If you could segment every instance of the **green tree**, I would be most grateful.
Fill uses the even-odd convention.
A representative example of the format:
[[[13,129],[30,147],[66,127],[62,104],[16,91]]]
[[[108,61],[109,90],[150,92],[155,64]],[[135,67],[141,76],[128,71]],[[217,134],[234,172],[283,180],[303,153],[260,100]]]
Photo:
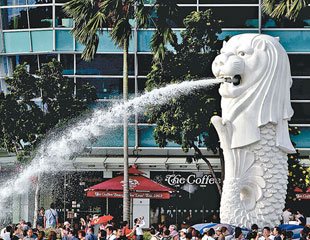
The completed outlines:
[[[176,0],[155,0],[152,7],[146,7],[143,0],[103,0],[99,1],[87,0],[72,0],[65,4],[64,8],[67,14],[74,19],[75,23],[72,33],[79,42],[86,46],[82,54],[82,58],[87,61],[91,61],[95,56],[99,43],[99,34],[103,32],[107,27],[111,28],[110,35],[116,46],[123,48],[123,98],[126,102],[128,98],[128,56],[129,42],[133,33],[131,23],[135,18],[138,28],[147,27],[151,20],[157,29],[152,37],[151,46],[157,59],[163,59],[165,55],[165,46],[168,42],[173,45],[176,43],[176,35],[172,30],[167,19],[171,19],[177,12],[177,7]],[[128,163],[128,126],[127,117],[124,116],[123,126],[124,138],[124,187],[123,210],[123,220],[129,221],[130,215],[129,186]],[[152,12],[155,12],[156,19],[151,18]]]
[[[295,154],[289,154],[288,157],[288,183],[287,190],[286,203],[286,207],[291,207],[289,208],[294,209],[296,206],[296,199],[297,201],[295,189],[298,188],[302,190],[305,192],[307,188],[308,182],[307,173],[307,169],[300,164],[300,155],[298,151],[297,150]],[[291,135],[298,135],[300,134],[300,130],[296,127],[290,127],[289,130]]]
[[[67,78],[62,75],[62,65],[54,59],[52,61],[42,66],[36,77],[29,73],[26,69],[26,64],[16,66],[12,77],[7,77],[5,81],[8,85],[9,93],[5,95],[2,91],[0,94],[0,127],[1,131],[0,138],[0,147],[5,148],[8,152],[12,152],[16,154],[18,161],[24,164],[28,163],[40,142],[47,132],[58,125],[64,123],[70,119],[79,115],[87,109],[87,105],[95,101],[96,97],[96,89],[86,83],[78,86],[83,94],[78,97],[74,97],[74,83],[73,79]],[[39,196],[39,188],[40,176],[34,176],[36,178],[36,187],[34,220],[34,224],[36,224]]]
[[[279,19],[283,17],[285,17],[291,20],[296,20],[299,14],[302,9],[308,6],[309,2],[309,0],[263,0],[262,3],[262,9],[265,13],[274,18]]]
[[[214,178],[215,178],[219,193],[221,194],[221,186],[209,161],[201,152],[200,146],[206,146],[214,152],[217,152],[219,146],[217,134],[210,121],[211,117],[219,113],[220,109],[219,96],[216,88],[210,88],[196,90],[185,96],[181,96],[165,104],[156,106],[149,108],[146,114],[150,123],[156,123],[156,127],[154,131],[154,137],[157,144],[161,147],[167,146],[168,142],[173,142],[181,145],[184,152],[194,149],[195,154],[186,160],[190,161],[202,159],[207,163]],[[175,52],[167,52],[166,56],[163,62],[156,61],[152,67],[151,71],[148,75],[148,80],[146,85],[148,90],[168,84],[193,79],[199,79],[212,77],[211,64],[221,47],[222,43],[218,38],[217,34],[221,32],[220,20],[215,19],[211,10],[207,10],[203,12],[192,12],[184,19],[185,31],[181,33],[182,43],[175,45]]]

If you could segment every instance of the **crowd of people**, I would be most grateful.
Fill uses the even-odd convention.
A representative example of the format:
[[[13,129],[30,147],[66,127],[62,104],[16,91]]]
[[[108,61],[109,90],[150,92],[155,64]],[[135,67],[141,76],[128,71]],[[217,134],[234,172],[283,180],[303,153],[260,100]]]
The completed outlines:
[[[148,229],[144,229],[145,222],[143,217],[134,219],[134,224],[132,228],[129,227],[129,223],[125,221],[123,222],[111,221],[93,225],[93,219],[90,214],[85,219],[81,218],[79,223],[71,224],[67,221],[59,225],[57,212],[52,203],[49,210],[40,209],[37,220],[36,228],[32,228],[31,223],[22,220],[17,224],[12,224],[1,230],[0,235],[0,239],[7,240],[40,240],[44,239],[53,240],[59,239],[66,240],[246,240],[289,240],[293,239],[293,232],[277,227],[271,229],[267,226],[260,230],[257,225],[253,224],[249,232],[245,234],[240,227],[236,227],[233,231],[233,233],[229,232],[226,226],[214,228],[205,228],[201,231],[189,226],[181,226],[179,229],[176,225],[154,224]],[[289,209],[285,209],[282,216],[284,225],[290,221],[295,220],[297,224],[304,225],[303,229],[300,233],[300,240],[310,240],[310,228],[305,225],[305,217],[298,211],[294,216]]]

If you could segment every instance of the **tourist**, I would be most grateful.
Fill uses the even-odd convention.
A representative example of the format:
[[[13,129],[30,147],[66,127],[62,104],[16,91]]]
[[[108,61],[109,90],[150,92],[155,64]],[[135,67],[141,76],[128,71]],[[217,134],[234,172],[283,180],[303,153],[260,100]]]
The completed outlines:
[[[215,230],[212,228],[210,228],[207,232],[207,236],[206,240],[215,240]],[[197,231],[195,230],[194,230],[195,232]]]
[[[57,239],[57,235],[55,231],[50,231],[49,235],[48,236],[48,240],[56,240]]]
[[[151,238],[150,240],[158,240],[156,232],[157,231],[153,228],[150,230]]]
[[[270,234],[271,232],[270,228],[266,226],[266,227],[263,228],[263,233],[261,237],[259,237],[259,240],[274,240],[274,236],[273,236]]]
[[[31,228],[30,227],[27,231],[27,236],[22,239],[27,240],[35,240],[36,239],[33,234],[33,229]]]
[[[300,233],[300,237],[301,235],[300,240],[308,240],[309,238],[310,228],[308,227],[304,227],[302,231]]]
[[[45,236],[45,235],[44,231],[39,231],[38,234],[37,240],[43,240]]]
[[[58,214],[56,210],[54,209],[55,207],[54,203],[51,203],[50,208],[45,212],[44,219],[44,227],[47,228],[56,228],[57,225],[58,227]]]
[[[130,229],[129,227],[129,223],[126,221],[123,222],[122,235],[131,240],[132,238],[133,233],[134,235],[135,229],[136,228]]]
[[[174,238],[178,239],[179,235],[179,233],[177,231],[177,227],[174,225],[170,225],[169,227],[170,235],[172,239],[176,239]]]
[[[144,217],[142,216],[139,218],[137,218],[134,220],[135,226],[136,240],[143,240],[143,232],[142,228],[145,224]]]
[[[10,226],[6,226],[6,227],[3,234],[1,236],[3,240],[11,240],[12,234],[12,227]]]
[[[225,226],[221,226],[223,227],[218,227],[217,229],[217,233],[218,237],[217,240],[225,240],[225,236],[227,229]]]
[[[85,240],[86,234],[84,230],[79,230],[78,232],[78,236],[79,240]]]
[[[244,240],[245,239],[243,235],[242,231],[240,227],[236,227],[235,230],[234,235],[232,239],[235,240]]]
[[[78,239],[75,235],[73,230],[70,229],[68,232],[68,234],[69,235],[65,236],[65,240],[78,240]]]
[[[289,224],[289,221],[293,220],[292,219],[292,214],[290,210],[290,208],[286,208],[282,215],[283,224]]]
[[[183,229],[180,230],[180,240],[186,240],[186,238],[187,230],[183,228]]]
[[[94,233],[94,228],[93,227],[89,227],[87,230],[87,232],[85,240],[97,240],[97,237]]]
[[[25,222],[26,221],[22,220],[20,222],[21,227],[22,225],[22,230],[25,231],[26,231],[30,228],[29,227]]]
[[[70,228],[70,223],[67,221],[65,221],[64,224],[64,229],[61,229],[61,236],[63,239],[65,235],[66,237],[71,229]]]
[[[43,228],[44,226],[44,219],[45,209],[42,207],[39,211],[38,215],[37,216],[37,227],[39,228]]]
[[[179,240],[179,233],[177,231],[173,231],[170,235],[172,239],[173,240]]]
[[[281,228],[279,227],[275,227],[273,230],[273,232],[274,240],[281,240],[281,235],[280,237],[281,233]]]
[[[256,239],[258,232],[258,226],[257,224],[253,224],[251,227],[251,231],[247,233],[246,238],[247,239]]]
[[[295,217],[295,219],[299,224],[300,225],[305,226],[306,224],[306,219],[305,218],[300,211],[297,211],[297,213]]]
[[[100,231],[99,229],[98,236],[98,240],[106,240],[106,231],[102,229]]]
[[[192,238],[192,234],[191,233],[187,233],[186,236],[186,240],[191,240]]]
[[[170,232],[168,229],[163,232],[163,236],[161,240],[171,240]]]
[[[291,231],[287,231],[286,234],[286,240],[292,240],[294,235],[295,234]]]
[[[14,232],[11,238],[11,240],[17,240],[22,238],[23,234],[22,227],[20,225],[16,225],[14,228]]]
[[[106,240],[114,240],[116,237],[113,232],[113,227],[112,226],[108,226],[106,227],[106,231],[107,237],[106,235]]]
[[[121,228],[117,228],[116,231],[115,236],[116,236],[115,240],[122,240],[123,239],[122,230]]]

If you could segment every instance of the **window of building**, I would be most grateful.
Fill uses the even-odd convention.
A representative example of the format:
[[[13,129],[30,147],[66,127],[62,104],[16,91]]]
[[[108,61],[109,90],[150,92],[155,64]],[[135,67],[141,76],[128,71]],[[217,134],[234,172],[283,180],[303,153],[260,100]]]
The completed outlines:
[[[199,10],[204,11],[208,9],[212,9],[215,17],[216,18],[223,21],[221,25],[222,25],[222,28],[258,28],[258,7],[201,7]]]
[[[62,7],[58,6],[57,5],[55,10],[56,12],[56,19],[55,26],[57,27],[72,28],[73,26],[73,19],[67,16],[63,10]]]
[[[25,8],[8,8],[6,9],[1,9],[2,21],[3,28],[4,30],[15,29],[27,29],[28,27],[27,13],[27,9]]]
[[[121,54],[97,54],[95,58],[90,62],[87,62],[81,59],[81,55],[77,55],[77,74],[82,75],[122,75],[123,73],[123,55]],[[129,75],[133,75],[134,73],[134,55],[130,54],[129,53],[128,62],[128,69]]]
[[[74,73],[74,55],[72,54],[61,54],[60,56],[60,60],[63,66],[63,74],[68,75],[73,75]]]
[[[30,4],[28,5],[33,4],[45,4],[52,3],[52,0],[27,0],[27,4]]]
[[[0,0],[0,6],[9,6],[22,5],[26,5],[26,0]]]
[[[308,79],[295,79],[293,80],[293,84],[291,88],[291,99],[296,100],[310,100],[310,78]]]
[[[257,4],[259,3],[258,0],[199,0],[199,3],[202,4]],[[233,11],[232,12],[233,14]]]
[[[294,76],[310,76],[310,55],[306,54],[288,54],[291,66],[291,74]]]
[[[139,54],[138,57],[138,74],[144,76],[146,76],[151,70],[152,63],[153,57],[153,55],[151,54]]]
[[[29,14],[30,28],[49,28],[53,27],[52,12],[52,7],[29,7]]]
[[[169,22],[167,19],[167,21],[171,27],[176,28],[184,28],[183,19],[193,11],[195,11],[198,9],[195,7],[180,7],[176,16],[174,16],[173,20],[169,19]],[[157,23],[158,19],[156,13],[155,15],[155,11],[152,11],[151,14],[151,19],[149,19],[148,27],[150,28],[154,28]],[[150,7],[149,9],[151,9]]]
[[[21,65],[25,63],[26,63],[26,67],[27,71],[33,74],[35,74],[38,69],[38,66],[37,55],[18,55],[14,56],[11,56],[9,57],[11,65],[12,65],[12,70],[13,72],[17,65]]]
[[[146,78],[138,78],[138,91],[139,93],[143,93],[144,92],[146,87],[146,83],[148,79]]]
[[[290,123],[310,123],[310,103],[292,103],[292,106],[294,110],[294,114]]]
[[[83,92],[81,92],[81,86],[85,84],[89,84],[96,87],[97,95],[98,99],[111,99],[115,98],[118,99],[122,98],[123,88],[123,79],[121,78],[77,78],[76,82],[77,88],[77,95],[78,97],[82,97]],[[128,85],[128,91],[130,95],[134,95],[134,78],[129,78]]]
[[[41,66],[46,63],[50,62],[54,59],[57,59],[57,55],[55,54],[42,54],[44,55],[39,55],[39,60],[40,66]]]

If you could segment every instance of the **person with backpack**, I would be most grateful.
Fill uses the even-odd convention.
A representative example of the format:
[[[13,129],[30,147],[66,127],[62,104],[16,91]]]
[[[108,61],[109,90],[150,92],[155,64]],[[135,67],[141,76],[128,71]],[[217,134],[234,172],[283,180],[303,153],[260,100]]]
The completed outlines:
[[[44,219],[44,227],[47,228],[56,228],[57,225],[58,227],[58,214],[56,210],[54,209],[55,207],[54,203],[51,203],[50,207],[51,208],[46,211],[45,210]]]

